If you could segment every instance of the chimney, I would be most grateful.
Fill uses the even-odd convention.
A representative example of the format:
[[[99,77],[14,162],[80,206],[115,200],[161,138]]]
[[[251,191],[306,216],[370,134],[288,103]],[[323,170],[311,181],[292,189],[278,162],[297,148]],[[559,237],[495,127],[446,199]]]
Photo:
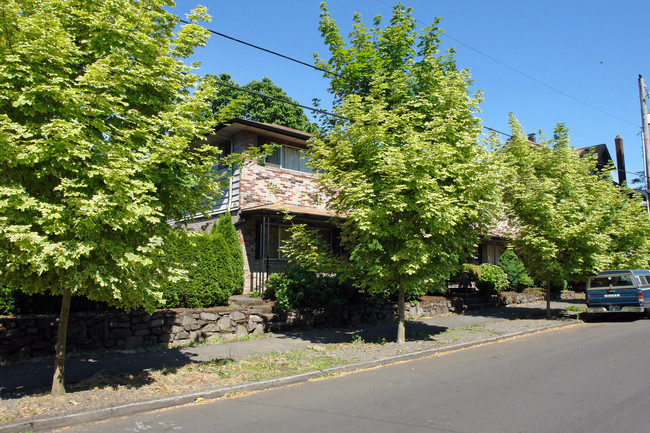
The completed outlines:
[[[617,166],[619,185],[623,185],[626,181],[626,175],[624,155],[623,140],[618,134],[615,139],[616,154]]]
[[[531,133],[529,134],[528,135],[528,141],[534,143],[536,143],[536,135],[535,133]]]

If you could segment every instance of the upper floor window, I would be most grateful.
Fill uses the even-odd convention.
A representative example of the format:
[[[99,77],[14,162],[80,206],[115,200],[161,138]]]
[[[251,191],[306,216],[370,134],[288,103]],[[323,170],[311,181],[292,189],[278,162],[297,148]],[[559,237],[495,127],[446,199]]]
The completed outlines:
[[[294,170],[306,173],[312,173],[312,169],[307,166],[308,160],[304,154],[304,150],[282,144],[278,144],[276,148],[272,154],[266,157],[265,162],[268,164],[292,170]],[[269,141],[260,136],[260,145]]]
[[[231,140],[225,140],[215,144],[219,151],[218,159],[221,161],[215,166],[218,171],[230,168],[229,165],[222,163],[221,159],[229,156],[232,152],[232,144]]]

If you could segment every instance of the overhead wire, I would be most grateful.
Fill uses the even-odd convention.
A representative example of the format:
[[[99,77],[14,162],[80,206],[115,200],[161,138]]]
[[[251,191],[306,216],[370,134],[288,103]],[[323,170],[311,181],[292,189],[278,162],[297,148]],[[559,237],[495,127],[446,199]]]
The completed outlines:
[[[250,47],[279,57],[313,69],[327,74],[332,75],[338,78],[349,80],[349,79],[341,76],[333,72],[300,60],[280,53],[242,40],[225,34],[208,28],[203,26],[200,26],[210,33]],[[180,22],[186,24],[192,24],[184,19],[179,19]]]
[[[244,92],[258,96],[266,98],[312,111],[317,113],[339,118],[343,120],[350,120],[349,118],[333,113],[327,111],[304,105],[294,102],[278,98],[258,92],[254,91],[215,80],[211,82],[213,84]],[[510,138],[512,135],[486,126],[482,126],[482,128],[505,136]]]
[[[355,81],[348,78],[322,68],[309,64],[305,62],[269,49],[242,40],[208,28],[206,27],[202,27],[210,33],[259,50],[282,58],[324,73],[349,81]],[[297,106],[318,113],[340,118],[346,120],[350,120],[346,118],[326,111],[276,98],[261,93],[255,92],[239,87],[226,84],[222,82],[214,81],[215,84],[227,87],[271,99],[281,102]],[[498,133],[507,137],[511,137],[511,135],[483,125],[482,128]],[[191,24],[187,20],[179,19],[180,22],[186,24]]]
[[[323,110],[312,107],[307,106],[294,102],[274,97],[258,92],[253,91],[240,87],[232,85],[218,81],[212,81],[212,83],[217,85],[226,87],[258,96],[270,99],[279,102],[292,105],[318,113],[335,117],[339,118],[343,120],[349,120],[348,118]]]
[[[503,5],[511,9],[515,12],[522,16],[531,21],[546,31],[550,33],[564,42],[568,45],[572,47],[580,52],[584,55],[588,57],[622,77],[627,79],[628,77],[624,74],[590,53],[583,49],[579,46],[563,36],[538,21],[532,17],[526,14],[509,3],[503,0],[499,0]]]
[[[516,73],[553,91],[604,114],[635,126],[637,125],[629,121],[572,96],[529,75],[487,54],[468,45],[445,32],[441,35],[450,39],[504,67],[509,69]],[[267,53],[333,76],[350,81],[353,80],[330,71],[289,56],[234,37],[203,26],[202,27],[210,33]],[[328,115],[333,115],[322,110],[315,109],[311,107],[301,106],[302,108]],[[483,128],[510,137],[510,135],[488,127],[483,126]],[[192,24],[184,19],[179,19],[180,23],[188,24]],[[388,7],[391,7],[382,0],[375,0]],[[416,19],[417,22],[427,25],[420,20]],[[268,95],[259,94],[258,96],[269,97]]]
[[[586,106],[601,113],[626,123],[636,126],[638,125],[628,120],[615,115],[599,108],[591,104],[581,100],[546,83],[495,58],[467,44],[452,36],[447,32],[443,32],[441,36],[452,40],[457,43],[494,62],[528,79],[559,94],[564,96],[576,102]],[[387,7],[393,7],[382,0],[375,0]],[[423,25],[427,24],[417,18],[416,21]]]

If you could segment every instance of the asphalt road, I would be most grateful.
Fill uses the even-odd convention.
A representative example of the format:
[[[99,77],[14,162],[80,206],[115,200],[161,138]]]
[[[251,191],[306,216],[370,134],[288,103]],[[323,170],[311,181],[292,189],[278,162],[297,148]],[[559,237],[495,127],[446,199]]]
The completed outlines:
[[[454,433],[561,432],[617,433],[650,431],[650,319],[585,324],[449,353],[442,355],[238,397],[202,403],[67,429],[66,432],[230,432],[261,431],[270,433],[339,432],[450,432]]]

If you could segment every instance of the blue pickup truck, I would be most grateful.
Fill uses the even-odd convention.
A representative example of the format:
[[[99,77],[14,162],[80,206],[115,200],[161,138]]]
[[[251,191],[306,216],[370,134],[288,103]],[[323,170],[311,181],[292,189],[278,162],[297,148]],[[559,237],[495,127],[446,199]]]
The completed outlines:
[[[610,313],[650,313],[650,270],[613,270],[601,272],[587,280],[586,295],[587,313],[591,314]]]

